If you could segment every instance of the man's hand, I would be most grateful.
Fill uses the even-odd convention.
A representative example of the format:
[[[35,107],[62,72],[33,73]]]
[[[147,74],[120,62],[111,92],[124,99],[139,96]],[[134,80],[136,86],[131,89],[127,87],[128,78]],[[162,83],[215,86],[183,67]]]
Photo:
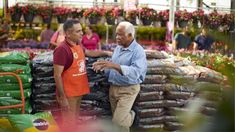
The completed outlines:
[[[102,71],[106,68],[112,68],[112,63],[108,61],[104,60],[98,60],[97,62],[93,63],[92,68],[94,71],[99,72],[97,71]]]
[[[69,104],[67,98],[64,96],[59,96],[58,95],[57,100],[62,109],[69,109]]]

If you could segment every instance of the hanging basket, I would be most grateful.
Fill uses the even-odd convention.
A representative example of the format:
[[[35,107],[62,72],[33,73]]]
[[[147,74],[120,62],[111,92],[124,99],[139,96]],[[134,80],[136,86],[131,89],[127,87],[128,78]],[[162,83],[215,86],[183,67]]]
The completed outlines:
[[[88,17],[90,24],[97,24],[100,19],[101,18],[94,17],[90,17],[89,19]]]
[[[25,14],[23,15],[24,17],[25,22],[30,23],[32,23],[34,18],[34,15],[32,14]]]
[[[160,21],[161,23],[161,27],[166,27],[167,21],[168,20],[164,20]]]
[[[134,25],[137,25],[136,20],[136,18],[131,18],[126,20],[128,21]]]
[[[115,25],[115,18],[108,18],[110,17],[106,18],[107,23],[110,25]]]
[[[11,18],[12,22],[16,22],[14,23],[20,22],[20,19],[22,15],[21,13],[13,13],[15,14],[11,14]]]
[[[178,21],[178,24],[180,28],[183,28],[187,26],[188,25],[188,21],[183,21],[185,20],[181,21]]]
[[[58,23],[64,23],[67,19],[68,16],[67,15],[65,16],[57,16],[57,19]]]
[[[50,15],[49,17],[43,18],[43,23],[48,24],[50,24],[52,19],[52,17]]]
[[[147,19],[142,19],[143,26],[144,25],[146,26],[151,25],[152,21],[153,20]]]

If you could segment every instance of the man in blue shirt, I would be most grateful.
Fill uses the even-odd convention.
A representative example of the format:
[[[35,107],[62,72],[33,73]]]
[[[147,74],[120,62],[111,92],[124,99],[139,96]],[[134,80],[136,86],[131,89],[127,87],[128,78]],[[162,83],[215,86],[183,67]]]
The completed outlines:
[[[188,26],[187,26],[183,28],[183,32],[181,33],[177,33],[174,38],[173,44],[173,48],[178,50],[181,49],[189,49],[189,48],[191,44],[191,39],[189,34],[189,30]]]
[[[112,62],[103,60],[98,61],[93,64],[94,71],[105,70],[108,76],[108,80],[111,85],[109,92],[109,96],[113,117],[112,121],[120,127],[122,132],[129,132],[129,128],[133,123],[135,115],[135,112],[131,109],[136,98],[140,90],[140,84],[144,81],[147,69],[147,64],[146,55],[144,50],[141,45],[138,44],[134,38],[135,31],[134,27],[131,23],[127,22],[122,22],[117,26],[116,33],[116,38],[118,45],[115,49],[112,58]]]
[[[194,49],[203,50],[210,50],[212,45],[213,45],[214,41],[213,38],[211,38],[208,34],[208,32],[206,28],[204,27],[203,26],[201,33],[202,34],[200,34],[195,37],[194,44]]]

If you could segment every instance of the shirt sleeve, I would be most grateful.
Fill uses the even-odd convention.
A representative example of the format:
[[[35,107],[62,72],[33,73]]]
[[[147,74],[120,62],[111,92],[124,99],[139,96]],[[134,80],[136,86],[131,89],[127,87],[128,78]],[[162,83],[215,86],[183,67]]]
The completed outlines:
[[[58,32],[56,31],[52,36],[50,41],[51,43],[55,43],[58,36]]]
[[[120,66],[124,77],[125,75],[129,80],[130,82],[134,82],[138,79],[140,78],[143,82],[147,69],[147,64],[146,55],[144,51],[139,51],[139,52],[135,54],[133,58],[130,66],[124,65],[122,65]]]
[[[64,66],[66,65],[67,52],[66,51],[63,47],[59,47],[55,49],[53,56],[53,64]]]

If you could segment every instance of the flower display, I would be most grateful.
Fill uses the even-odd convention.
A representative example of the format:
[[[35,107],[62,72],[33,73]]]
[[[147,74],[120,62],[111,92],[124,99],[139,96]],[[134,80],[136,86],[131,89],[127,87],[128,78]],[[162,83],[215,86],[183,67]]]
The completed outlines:
[[[36,8],[34,5],[29,4],[27,5],[22,7],[22,13],[26,15],[31,14],[32,15],[36,15],[38,12],[37,6]]]
[[[20,13],[21,15],[22,11],[22,7],[20,6],[18,5],[20,4],[17,4],[15,5],[11,7],[10,6],[9,12],[10,10],[10,14],[15,14]]]
[[[83,13],[85,12],[85,9],[81,8],[72,8],[71,10],[71,14],[72,18],[78,18],[83,17]]]
[[[175,19],[178,21],[188,21],[192,18],[192,14],[189,12],[186,11],[188,10],[180,10],[176,12],[175,15]]]
[[[96,18],[101,17],[105,15],[105,9],[104,8],[92,7],[94,8],[90,8],[86,9],[84,13],[82,14],[87,18]]]
[[[223,15],[222,25],[224,25],[229,27],[234,23],[235,19],[235,14],[227,14]]]
[[[193,11],[192,14],[192,18],[194,22],[201,21],[202,22],[204,15],[204,11],[202,10],[195,10],[197,11]]]
[[[161,21],[169,21],[169,10],[163,10],[165,11],[160,11],[158,14],[158,19]]]
[[[53,10],[53,14],[56,16],[61,16],[61,17],[66,16],[70,15],[68,14],[71,13],[71,9],[70,8],[62,7],[55,7]]]
[[[115,7],[114,8],[108,9],[106,10],[105,15],[106,18],[117,18],[119,15],[121,11],[119,8]]]
[[[42,6],[38,7],[38,9],[39,11],[40,9],[39,14],[43,19],[50,18],[52,16],[53,8],[50,6]]]
[[[150,21],[156,20],[157,16],[157,10],[156,12],[153,8],[143,7],[145,8],[141,8],[139,9],[140,19],[144,20],[142,19],[152,20]]]
[[[221,24],[223,20],[223,18],[222,20],[223,16],[215,11],[216,12],[213,12],[207,15],[206,20],[207,18],[206,24],[207,24],[212,28],[218,28]]]

